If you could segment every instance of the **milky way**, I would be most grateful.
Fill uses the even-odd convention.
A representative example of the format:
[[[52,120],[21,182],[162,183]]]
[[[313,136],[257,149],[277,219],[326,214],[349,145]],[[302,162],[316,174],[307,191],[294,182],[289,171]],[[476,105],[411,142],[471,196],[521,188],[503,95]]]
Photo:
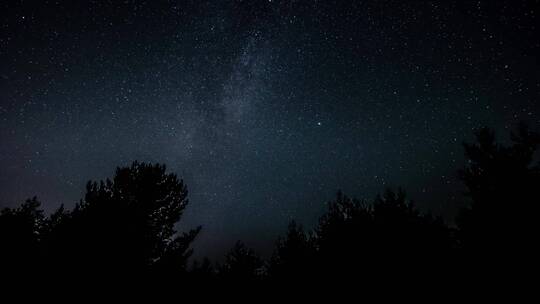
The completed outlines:
[[[338,189],[368,199],[386,187],[403,186],[421,207],[448,216],[462,203],[462,189],[454,174],[463,162],[461,142],[472,138],[472,131],[481,125],[491,126],[502,134],[520,119],[539,127],[538,99],[540,91],[538,57],[540,46],[534,1],[478,1],[467,4],[433,1],[417,4],[400,1],[229,1],[129,1],[111,4],[101,0],[94,4],[8,1],[2,4],[0,91],[0,206],[13,206],[36,194],[49,212],[63,203],[71,207],[82,196],[86,181],[111,177],[115,167],[129,164],[133,160],[164,163],[186,181],[190,191],[190,205],[180,228],[204,226],[196,245],[203,254],[213,254],[240,238],[264,252],[293,217],[310,227]]]

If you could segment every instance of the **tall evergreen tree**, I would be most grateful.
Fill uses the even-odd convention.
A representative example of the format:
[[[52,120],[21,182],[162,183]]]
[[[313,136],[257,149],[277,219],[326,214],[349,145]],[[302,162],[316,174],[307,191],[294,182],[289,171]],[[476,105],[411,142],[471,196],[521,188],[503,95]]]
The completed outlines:
[[[538,238],[539,225],[536,217],[540,200],[538,194],[538,188],[540,184],[540,166],[535,160],[537,147],[540,143],[540,135],[530,130],[526,124],[521,123],[515,131],[511,133],[511,142],[507,145],[496,143],[494,131],[486,128],[482,128],[476,132],[476,143],[470,144],[464,143],[465,153],[469,163],[458,174],[464,183],[471,201],[471,205],[460,213],[457,220],[462,244],[468,255],[478,261],[491,259],[511,263],[510,258],[515,262],[523,258],[518,256],[528,253],[535,245],[533,240]]]

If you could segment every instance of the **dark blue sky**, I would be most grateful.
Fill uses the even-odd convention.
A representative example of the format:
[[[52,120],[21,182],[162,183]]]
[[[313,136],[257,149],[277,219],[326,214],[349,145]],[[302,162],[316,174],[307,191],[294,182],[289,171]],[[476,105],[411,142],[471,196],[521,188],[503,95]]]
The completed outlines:
[[[387,186],[403,186],[421,207],[448,216],[464,201],[455,172],[463,163],[461,141],[471,139],[473,129],[487,124],[502,134],[516,122],[524,119],[537,128],[540,124],[538,98],[540,94],[539,65],[538,1],[476,1],[468,3],[444,1],[270,1],[95,1],[6,1],[1,3],[0,61],[0,206],[13,206],[36,194],[48,211],[63,203],[70,207],[82,197],[86,181],[111,177],[116,166],[127,165],[134,160],[164,163],[186,180],[190,191],[190,205],[181,225],[185,228],[203,224],[203,231],[196,243],[202,254],[212,254],[240,239],[264,251],[293,217],[310,227],[339,188],[357,197],[370,199]]]

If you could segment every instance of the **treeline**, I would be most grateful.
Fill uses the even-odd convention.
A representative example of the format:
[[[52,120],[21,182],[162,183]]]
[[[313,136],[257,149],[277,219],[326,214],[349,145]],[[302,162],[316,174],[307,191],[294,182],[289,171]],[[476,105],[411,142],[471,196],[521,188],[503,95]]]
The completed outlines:
[[[297,223],[291,222],[285,235],[278,239],[272,257],[265,261],[239,241],[218,265],[206,259],[188,264],[192,252],[191,245],[202,227],[179,234],[175,229],[188,203],[186,186],[175,174],[167,173],[165,166],[134,162],[130,167],[118,168],[112,180],[87,183],[85,197],[70,211],[62,207],[46,217],[37,198],[28,200],[18,208],[4,208],[0,215],[0,254],[3,274],[27,274],[35,277],[97,275],[108,277],[155,278],[167,277],[192,282],[258,282],[287,283],[332,280],[349,276],[356,281],[403,280],[413,273],[435,278],[482,274],[527,268],[526,261],[533,257],[538,237],[537,207],[539,203],[540,168],[535,159],[540,136],[522,123],[511,135],[511,143],[504,145],[497,143],[493,132],[485,127],[476,133],[477,143],[464,144],[467,165],[457,173],[466,187],[470,205],[460,212],[453,225],[444,222],[440,217],[420,212],[401,190],[389,190],[372,201],[357,200],[340,193],[328,205],[327,211],[312,230],[306,231]]]

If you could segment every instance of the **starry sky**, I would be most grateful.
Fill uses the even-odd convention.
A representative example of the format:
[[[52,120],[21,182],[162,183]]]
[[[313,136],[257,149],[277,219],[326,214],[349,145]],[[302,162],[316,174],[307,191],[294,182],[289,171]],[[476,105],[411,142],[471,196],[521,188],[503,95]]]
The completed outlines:
[[[116,166],[128,165],[134,160],[164,163],[185,180],[190,191],[190,203],[180,229],[203,225],[203,231],[194,245],[200,254],[215,255],[239,238],[264,253],[293,217],[310,228],[339,188],[353,196],[371,199],[386,187],[403,186],[421,208],[450,217],[464,199],[455,171],[464,163],[461,141],[472,139],[472,129],[487,125],[503,134],[519,120],[526,120],[534,127],[540,127],[540,89],[538,1],[238,1],[7,1],[0,3],[0,206],[14,206],[36,194],[48,212],[63,204],[71,207],[83,196],[85,181],[111,177]]]

